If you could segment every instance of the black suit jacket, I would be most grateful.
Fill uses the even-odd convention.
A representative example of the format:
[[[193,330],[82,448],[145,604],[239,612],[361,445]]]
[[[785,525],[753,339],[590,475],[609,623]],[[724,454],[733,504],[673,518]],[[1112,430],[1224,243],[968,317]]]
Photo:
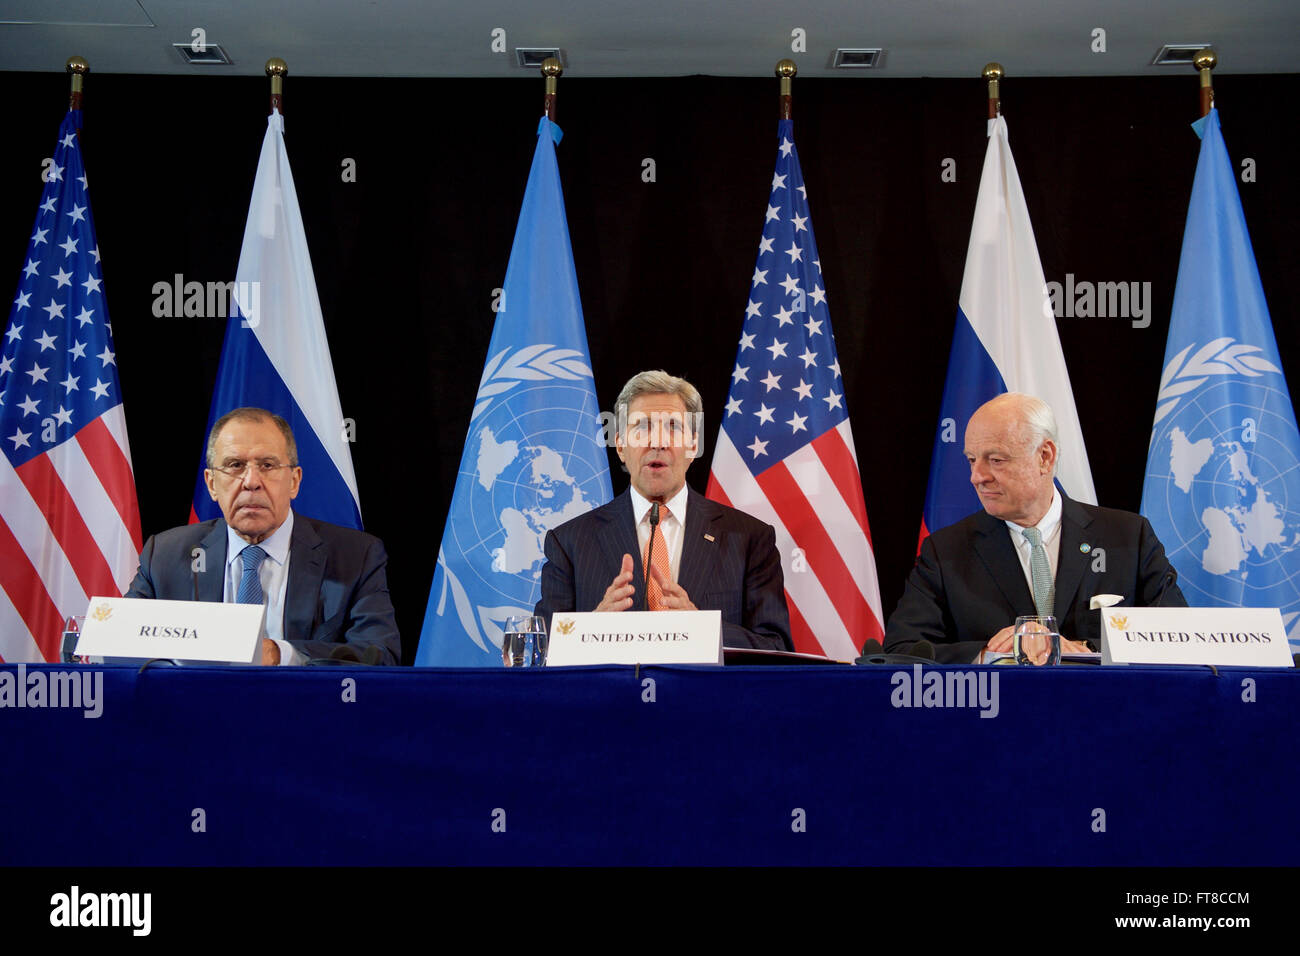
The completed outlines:
[[[698,609],[722,611],[723,646],[793,650],[781,565],[773,528],[748,514],[720,504],[690,489],[678,581]],[[558,611],[593,611],[620,570],[624,553],[634,557],[634,609],[641,609],[645,594],[645,573],[635,526],[630,489],[608,503],[549,531],[543,545],[547,561],[542,571],[541,596],[534,613],[548,617]]]
[[[970,663],[996,632],[1015,623],[1016,616],[1037,614],[1028,583],[1005,522],[981,511],[930,535],[924,542],[903,595],[886,625],[885,651],[906,653],[917,640],[935,643],[937,661]],[[1177,576],[1148,520],[1138,514],[1083,504],[1063,496],[1054,612],[1062,636],[1100,647],[1100,612],[1088,608],[1093,594],[1122,594],[1128,606],[1187,606],[1176,581]]]
[[[290,543],[282,635],[303,657],[327,657],[342,643],[352,644],[360,656],[368,647],[376,647],[381,664],[400,663],[400,640],[386,581],[386,553],[380,539],[366,533],[295,514]],[[176,600],[223,601],[228,525],[220,518],[165,531],[150,538],[141,551],[139,569],[125,597]],[[204,550],[202,571],[192,569],[196,547]]]

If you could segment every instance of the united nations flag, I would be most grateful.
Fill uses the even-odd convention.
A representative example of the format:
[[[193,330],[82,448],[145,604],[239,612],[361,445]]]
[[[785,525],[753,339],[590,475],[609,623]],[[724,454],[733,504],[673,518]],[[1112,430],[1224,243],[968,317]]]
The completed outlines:
[[[531,614],[540,591],[544,536],[550,529],[612,499],[612,489],[555,153],[561,135],[558,127],[543,116],[486,362],[479,387],[439,554],[416,659],[417,666],[502,666],[501,629],[506,617]]]
[[[1228,153],[1222,137],[1217,109],[1194,125],[1202,140],[1186,226],[1144,484],[1142,511],[1155,529],[1179,575],[1179,585],[1191,606],[1280,607],[1294,653],[1300,644],[1300,438]]]

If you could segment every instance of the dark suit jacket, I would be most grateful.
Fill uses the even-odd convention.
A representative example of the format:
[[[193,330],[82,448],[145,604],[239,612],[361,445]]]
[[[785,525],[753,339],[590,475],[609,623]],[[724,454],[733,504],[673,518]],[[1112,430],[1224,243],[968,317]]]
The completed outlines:
[[[386,581],[386,552],[378,537],[295,514],[290,544],[282,636],[304,657],[327,657],[342,643],[352,644],[360,655],[369,647],[377,648],[381,664],[400,663],[400,640]],[[223,601],[228,525],[220,518],[165,531],[150,538],[141,551],[139,569],[125,597],[177,600]],[[194,548],[204,549],[203,571],[192,570]]]
[[[889,619],[884,643],[886,651],[906,653],[914,642],[924,639],[935,643],[937,661],[970,663],[992,636],[1020,616],[1036,614],[1031,591],[1005,523],[981,511],[930,535],[925,541],[898,605]],[[1055,614],[1062,636],[1100,647],[1100,612],[1088,609],[1091,596],[1106,593],[1123,595],[1128,606],[1187,606],[1176,580],[1177,576],[1148,520],[1138,514],[1083,504],[1063,496],[1055,595]]]
[[[716,503],[690,489],[678,581],[698,609],[722,611],[723,646],[785,650],[793,650],[781,565],[773,528],[744,512]],[[619,573],[624,553],[634,556],[634,609],[641,609],[645,594],[645,575],[634,520],[630,489],[610,502],[549,531],[543,544],[547,562],[542,571],[541,596],[534,613],[549,617],[557,611],[592,611],[600,602],[614,577]]]

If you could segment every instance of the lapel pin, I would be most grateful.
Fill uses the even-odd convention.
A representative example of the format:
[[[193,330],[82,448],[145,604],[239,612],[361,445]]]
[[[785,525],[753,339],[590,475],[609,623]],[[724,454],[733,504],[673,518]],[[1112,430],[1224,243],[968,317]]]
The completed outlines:
[[[1082,553],[1086,554],[1090,552],[1091,548],[1090,544],[1085,542],[1080,544],[1079,548]]]
[[[705,540],[713,543],[715,539],[713,535],[706,533],[704,536]]]

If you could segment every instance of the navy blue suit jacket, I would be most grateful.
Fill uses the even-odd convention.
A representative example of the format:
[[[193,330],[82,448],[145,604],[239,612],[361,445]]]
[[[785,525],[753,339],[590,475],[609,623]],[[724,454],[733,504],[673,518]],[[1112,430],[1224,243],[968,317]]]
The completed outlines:
[[[793,650],[781,565],[773,527],[747,514],[710,500],[690,489],[678,581],[698,609],[722,611],[723,646],[783,650]],[[558,611],[593,611],[621,569],[623,554],[634,556],[634,609],[641,609],[645,594],[645,575],[634,520],[630,489],[609,502],[548,532],[543,545],[547,561],[542,571],[541,596],[534,613],[548,617]]]
[[[400,639],[386,581],[386,553],[381,541],[373,535],[295,514],[290,543],[282,636],[304,657],[326,657],[342,643],[352,644],[360,656],[370,645],[378,649],[382,664],[400,664]],[[140,555],[139,569],[125,597],[222,602],[224,595],[224,576],[228,537],[226,522],[221,518],[168,530],[148,538]],[[203,548],[203,571],[193,570],[195,548]]]
[[[935,643],[938,662],[970,663],[996,632],[1014,624],[1017,616],[1037,614],[1026,576],[1005,522],[982,510],[926,537],[902,597],[887,624],[884,651],[906,653],[917,640]],[[1100,648],[1100,612],[1089,608],[1093,594],[1123,594],[1127,606],[1187,606],[1176,581],[1177,576],[1148,520],[1138,514],[1083,504],[1063,496],[1054,613],[1062,636]]]

